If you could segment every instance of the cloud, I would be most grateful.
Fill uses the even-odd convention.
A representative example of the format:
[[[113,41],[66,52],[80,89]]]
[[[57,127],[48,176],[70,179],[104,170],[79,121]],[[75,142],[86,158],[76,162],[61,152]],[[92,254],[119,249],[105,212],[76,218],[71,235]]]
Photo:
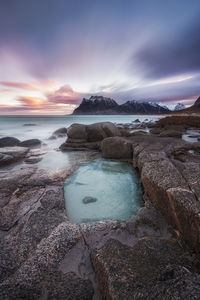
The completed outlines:
[[[66,84],[67,85],[65,85],[61,87],[57,90],[51,93],[46,94],[48,102],[52,103],[61,104],[78,104],[82,95],[79,93],[74,91],[70,86]]]
[[[31,108],[35,108],[39,109],[40,108],[44,108],[45,106],[44,100],[45,102],[45,100],[40,98],[34,97],[24,96],[20,96],[17,100],[19,101],[21,105],[27,107]]]
[[[22,82],[4,81],[0,81],[0,84],[7,87],[10,87],[22,89],[29,90],[34,91],[32,90],[37,90],[37,88],[32,85],[28,83]]]
[[[155,79],[167,77],[176,75],[181,74],[191,74],[200,72],[200,41],[199,37],[200,27],[200,21],[198,17],[198,20],[194,20],[191,26],[183,30],[178,34],[170,35],[170,37],[164,36],[157,40],[153,40],[149,43],[144,44],[142,48],[138,52],[132,56],[131,61],[131,69],[134,70],[134,64],[136,64],[142,73],[145,78],[151,79]]]

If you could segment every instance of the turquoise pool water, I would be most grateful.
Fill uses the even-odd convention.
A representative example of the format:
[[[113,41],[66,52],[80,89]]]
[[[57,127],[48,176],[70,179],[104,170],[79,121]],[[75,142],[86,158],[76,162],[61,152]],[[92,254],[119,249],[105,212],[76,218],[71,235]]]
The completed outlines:
[[[129,219],[136,214],[142,205],[142,193],[139,179],[136,173],[130,164],[126,162],[114,161],[102,159],[98,159],[92,162],[84,164],[69,178],[65,182],[64,189],[67,213],[71,222],[78,223],[84,223],[110,219],[119,220],[125,220]]]

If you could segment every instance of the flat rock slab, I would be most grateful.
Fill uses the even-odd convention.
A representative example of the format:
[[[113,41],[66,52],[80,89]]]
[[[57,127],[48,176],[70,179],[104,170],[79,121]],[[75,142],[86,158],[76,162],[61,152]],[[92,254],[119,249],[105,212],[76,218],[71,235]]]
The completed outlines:
[[[95,251],[92,255],[92,262],[100,284],[101,291],[103,295],[104,299],[177,299],[198,299],[200,296],[200,276],[191,272],[190,263],[186,258],[184,251],[175,243],[166,240],[146,238],[138,241],[134,247],[128,247],[115,240],[110,240],[100,249]]]
[[[25,147],[21,147],[15,146],[17,147],[6,147],[0,148],[0,166],[3,165],[9,164],[19,160],[25,157],[29,150],[29,149]]]

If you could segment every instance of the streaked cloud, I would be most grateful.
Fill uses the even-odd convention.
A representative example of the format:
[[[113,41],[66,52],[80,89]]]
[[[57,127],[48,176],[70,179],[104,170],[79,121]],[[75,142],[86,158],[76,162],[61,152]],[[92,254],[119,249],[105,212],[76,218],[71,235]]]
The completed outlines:
[[[32,85],[28,83],[23,82],[19,82],[5,81],[0,81],[0,85],[1,85],[9,87],[22,89],[27,90],[37,90],[37,88]]]

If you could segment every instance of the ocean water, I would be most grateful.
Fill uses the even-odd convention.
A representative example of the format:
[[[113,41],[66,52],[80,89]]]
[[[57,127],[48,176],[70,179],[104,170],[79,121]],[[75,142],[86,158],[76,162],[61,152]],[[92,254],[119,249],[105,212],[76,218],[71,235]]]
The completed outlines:
[[[147,119],[150,121],[154,121],[160,118],[160,116],[119,115],[92,115],[76,116],[69,115],[65,116],[0,116],[0,137],[10,136],[15,137],[22,141],[29,139],[36,138],[42,140],[41,151],[45,150],[45,154],[41,156],[41,161],[34,164],[42,169],[48,169],[54,171],[59,171],[71,167],[75,161],[82,161],[87,160],[87,155],[83,153],[67,152],[58,151],[60,145],[66,141],[66,137],[63,137],[55,139],[48,139],[54,131],[62,127],[69,127],[73,123],[91,124],[97,122],[110,121],[116,123],[130,123],[139,118],[141,122]],[[13,164],[0,169],[0,172],[9,169],[18,169],[22,167],[29,167],[28,163],[20,161],[19,163]]]
[[[111,219],[120,220],[125,220],[130,218],[136,214],[142,205],[142,193],[139,179],[131,164],[124,162],[101,159],[98,159],[92,162],[84,164],[71,176],[65,181],[64,189],[67,213],[70,220],[75,223],[95,222],[95,221]]]
[[[67,127],[74,123],[91,124],[96,122],[100,122],[109,121],[116,123],[130,123],[136,119],[139,119],[142,123],[145,119],[152,120],[158,120],[162,116],[155,116],[123,115],[90,115],[78,116],[68,115],[66,116],[0,116],[0,137],[8,136],[12,136],[17,138],[23,140],[34,138],[38,138],[50,146],[57,146],[58,142],[49,139],[53,132],[58,129],[62,127]],[[26,124],[30,124],[33,126],[23,126]]]

